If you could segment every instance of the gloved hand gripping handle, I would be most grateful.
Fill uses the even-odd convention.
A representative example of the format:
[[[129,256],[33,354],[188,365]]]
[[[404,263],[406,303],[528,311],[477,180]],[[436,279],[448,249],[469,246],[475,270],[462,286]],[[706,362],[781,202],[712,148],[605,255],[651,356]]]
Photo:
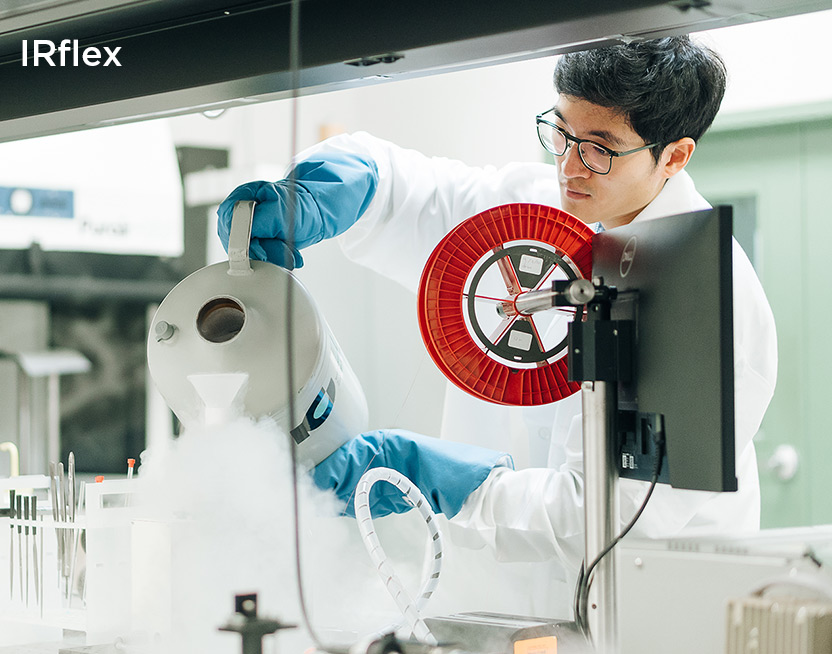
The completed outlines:
[[[244,184],[234,189],[218,207],[218,237],[229,251],[230,231],[234,211],[240,201],[253,201],[258,204],[247,243],[251,258],[270,262],[290,270],[301,267],[304,261],[299,251],[321,241],[341,234],[358,220],[372,201],[378,182],[378,171],[375,162],[367,156],[335,151],[323,151],[299,161],[288,178],[273,182],[255,181]]]

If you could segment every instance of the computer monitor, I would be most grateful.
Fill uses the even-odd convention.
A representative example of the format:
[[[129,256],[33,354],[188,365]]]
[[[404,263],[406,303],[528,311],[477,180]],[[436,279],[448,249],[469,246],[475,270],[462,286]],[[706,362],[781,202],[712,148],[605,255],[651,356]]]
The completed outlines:
[[[630,224],[594,235],[593,244],[593,275],[619,291],[610,311],[612,320],[634,320],[633,374],[631,381],[618,383],[617,451],[620,477],[649,480],[653,474],[655,447],[650,432],[662,427],[665,438],[665,456],[659,480],[677,488],[716,491],[735,491],[734,400],[732,249],[732,214],[730,206]]]

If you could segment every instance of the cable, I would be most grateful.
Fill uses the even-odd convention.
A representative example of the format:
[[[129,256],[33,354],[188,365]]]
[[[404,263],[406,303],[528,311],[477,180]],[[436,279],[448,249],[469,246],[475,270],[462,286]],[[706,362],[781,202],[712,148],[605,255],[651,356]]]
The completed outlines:
[[[386,588],[398,606],[413,635],[419,640],[430,645],[436,645],[437,641],[421,617],[421,612],[435,591],[440,577],[443,555],[442,535],[437,523],[435,514],[419,488],[407,477],[394,469],[380,467],[371,469],[363,475],[358,482],[355,503],[356,520],[365,546]],[[386,482],[392,484],[405,495],[407,501],[419,511],[429,529],[433,552],[433,565],[419,593],[418,599],[414,601],[404,587],[390,564],[373,527],[369,497],[370,491],[376,482]],[[382,629],[377,635],[396,630],[400,623]]]
[[[340,652],[339,648],[325,646],[311,623],[306,604],[302,574],[300,531],[300,510],[298,474],[298,463],[296,445],[289,430],[287,435],[291,460],[291,474],[293,498],[295,568],[296,585],[299,607],[303,624],[316,648],[321,651]],[[297,136],[300,63],[300,0],[291,0],[290,8],[289,64],[291,83],[290,149],[293,161],[297,150]],[[296,424],[297,405],[293,390],[295,373],[293,321],[294,316],[293,295],[293,285],[287,277],[285,322],[287,355],[286,362],[288,397],[288,416],[290,425]],[[290,183],[290,198],[287,216],[287,233],[286,242],[290,247],[294,247],[294,230],[296,215],[296,188],[294,183]],[[290,181],[295,182],[296,173],[293,165],[289,174]]]
[[[662,432],[653,433],[654,441],[656,448],[653,473],[648,491],[641,505],[631,520],[625,527],[595,558],[586,569],[582,566],[578,581],[575,610],[577,623],[585,634],[589,633],[587,610],[588,598],[594,571],[603,559],[615,546],[618,542],[626,536],[636,523],[646,508],[648,502],[658,482],[664,451],[664,437]]]
[[[639,508],[632,519],[614,539],[598,554],[587,568],[583,562],[579,572],[574,601],[574,611],[576,623],[585,636],[590,637],[589,623],[587,613],[589,592],[593,579],[593,573],[605,556],[629,533],[643,513],[649,501],[658,482],[664,454],[665,439],[663,429],[653,433],[653,438],[655,449],[654,467],[647,493]]]

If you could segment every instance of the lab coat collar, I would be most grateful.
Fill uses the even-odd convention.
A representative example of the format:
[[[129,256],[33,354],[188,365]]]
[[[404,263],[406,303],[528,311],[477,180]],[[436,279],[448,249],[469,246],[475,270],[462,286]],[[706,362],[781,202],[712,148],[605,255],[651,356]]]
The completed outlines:
[[[653,201],[634,218],[633,223],[692,211],[705,210],[712,207],[696,190],[693,180],[687,172],[683,170],[668,179],[663,188]]]

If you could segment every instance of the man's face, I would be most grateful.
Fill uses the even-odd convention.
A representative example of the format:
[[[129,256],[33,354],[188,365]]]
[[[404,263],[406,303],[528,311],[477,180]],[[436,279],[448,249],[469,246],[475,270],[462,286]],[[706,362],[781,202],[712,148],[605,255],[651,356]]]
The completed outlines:
[[[563,209],[587,223],[600,222],[608,229],[628,223],[659,194],[668,176],[662,162],[663,156],[657,166],[651,150],[646,150],[622,157],[614,157],[609,174],[601,175],[588,169],[581,161],[577,148],[573,144],[561,157],[555,157]],[[628,123],[625,117],[611,109],[575,97],[560,95],[555,110],[555,123],[573,136],[594,141],[612,150],[622,152],[646,145]]]

